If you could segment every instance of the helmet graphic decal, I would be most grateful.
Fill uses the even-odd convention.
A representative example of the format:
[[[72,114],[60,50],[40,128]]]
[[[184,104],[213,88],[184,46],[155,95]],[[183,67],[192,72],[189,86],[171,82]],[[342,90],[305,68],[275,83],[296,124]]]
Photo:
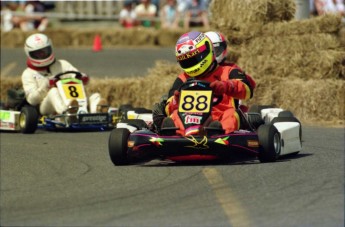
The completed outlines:
[[[189,76],[194,77],[198,76],[207,71],[212,65],[215,59],[213,47],[210,40],[204,33],[196,31],[192,31],[182,35],[178,40],[176,44],[175,49],[176,58],[178,62],[181,67]]]

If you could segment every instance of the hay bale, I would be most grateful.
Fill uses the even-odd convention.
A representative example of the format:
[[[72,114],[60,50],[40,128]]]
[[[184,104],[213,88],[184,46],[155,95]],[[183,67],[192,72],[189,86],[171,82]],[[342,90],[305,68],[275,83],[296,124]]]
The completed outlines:
[[[75,41],[73,38],[72,34],[76,31],[73,30],[64,28],[59,28],[61,29],[48,29],[43,33],[45,34],[50,38],[51,38],[54,47],[60,48],[62,47],[71,46],[75,47],[76,44],[74,43]],[[29,35],[27,34],[24,36],[26,37]]]
[[[0,100],[3,102],[7,102],[7,90],[10,89],[21,89],[22,87],[21,77],[13,77],[1,76],[0,81]]]
[[[299,77],[305,79],[325,79],[330,78],[339,79],[345,79],[345,50],[340,41],[337,34],[340,30],[340,17],[331,15],[302,21],[295,21],[280,23],[271,23],[263,26],[263,32],[257,34],[258,36],[246,41],[241,47],[241,56],[237,63],[257,78],[267,76],[284,78],[289,77]],[[291,30],[291,33],[284,33]],[[307,28],[312,26],[312,30]]]
[[[264,26],[262,28],[259,35],[262,36],[267,36],[280,37],[288,35],[299,35],[308,34],[313,35],[317,33],[338,33],[342,26],[341,17],[335,14],[325,14],[325,15],[309,18],[311,19],[299,20],[284,21],[282,22],[268,23]]]
[[[1,47],[15,48],[16,47],[24,47],[24,43],[26,38],[27,37],[25,33],[24,33],[19,29],[14,29],[13,31],[9,32],[1,32]]]
[[[295,1],[291,0],[258,0],[254,2],[252,1],[222,0],[215,1],[211,1],[210,8],[211,15],[222,15],[221,17],[217,16],[212,16],[210,20],[211,25],[217,30],[220,30],[224,32],[226,36],[231,37],[236,40],[237,43],[241,43],[245,40],[254,36],[260,31],[262,26],[270,22],[287,21],[294,18],[295,10]]]
[[[307,81],[300,78],[295,78],[291,77],[289,78],[273,80],[260,79],[256,80],[257,84],[253,99],[251,99],[247,104],[258,104],[262,105],[271,104],[275,104],[284,109],[292,111],[301,122],[308,124],[314,124],[318,125],[326,123],[339,126],[344,125],[345,113],[344,107],[345,99],[345,81],[329,79],[323,80],[316,79],[308,80]]]
[[[160,46],[171,46],[171,44],[175,44],[180,36],[183,34],[184,34],[185,31],[181,29],[177,30],[165,29],[161,29],[158,31],[157,38],[157,44]]]
[[[320,50],[322,51],[306,52],[307,53],[299,52],[287,55],[279,54],[270,56],[266,55],[253,56],[249,54],[244,54],[244,56],[239,59],[238,63],[241,67],[255,78],[267,77],[272,78],[279,77],[277,78],[297,77],[305,79],[345,79],[344,68],[344,51],[328,50]]]
[[[341,46],[338,38],[336,35],[327,33],[317,33],[312,35],[308,34],[294,35],[272,36],[259,36],[251,40],[247,45],[243,45],[243,51],[246,56],[250,55],[254,56],[263,55],[271,56],[274,55],[292,55],[296,53],[302,53],[318,51],[325,50],[338,50]]]

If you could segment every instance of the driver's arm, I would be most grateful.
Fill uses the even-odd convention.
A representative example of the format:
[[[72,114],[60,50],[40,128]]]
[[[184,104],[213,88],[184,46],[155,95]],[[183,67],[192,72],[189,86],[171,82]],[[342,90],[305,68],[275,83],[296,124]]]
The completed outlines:
[[[178,105],[178,100],[175,100],[178,98],[174,95],[176,90],[177,92],[183,83],[183,81],[178,77],[174,82],[174,83],[170,90],[169,89],[168,97],[169,97],[166,103],[165,111],[167,116],[170,116],[175,109],[177,109]]]
[[[252,86],[253,82],[251,82],[244,72],[236,68],[235,68],[231,70],[229,74],[229,79],[231,80],[233,87],[232,91],[230,95],[237,99],[247,100],[248,99],[252,98],[253,94],[253,91],[254,87]]]
[[[23,72],[22,76],[22,80],[23,88],[25,93],[26,99],[29,104],[34,106],[40,104],[44,98],[46,96],[49,89],[49,79],[34,71],[30,69],[28,69]]]

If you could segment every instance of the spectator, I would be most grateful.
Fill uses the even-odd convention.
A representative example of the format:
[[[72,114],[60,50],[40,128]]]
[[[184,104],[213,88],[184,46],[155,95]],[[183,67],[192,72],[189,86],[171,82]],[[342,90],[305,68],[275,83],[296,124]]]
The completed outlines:
[[[120,11],[119,16],[119,21],[121,25],[125,28],[130,28],[138,25],[137,17],[135,12],[133,8],[133,2],[128,0],[124,2],[124,4],[123,9]]]
[[[343,0],[314,0],[315,7],[318,15],[322,15],[328,13],[333,13],[338,14],[344,17],[345,15],[345,5]]]
[[[17,6],[17,4],[13,3],[7,3],[1,2],[1,27],[4,32],[7,32],[12,30],[14,26],[13,22],[12,21],[13,16],[13,12]]]
[[[7,3],[5,12],[2,17],[3,23],[4,31],[9,31],[15,28],[19,28],[24,31],[31,31],[36,29],[40,31],[44,31],[48,24],[48,19],[41,15],[35,15],[36,12],[41,13],[45,12],[44,5],[39,1],[21,1],[17,2],[13,1]]]
[[[16,13],[25,11],[24,10],[24,4],[19,4],[18,2],[14,1],[9,1],[4,4],[4,8],[1,19],[3,28],[5,32],[11,31],[11,30],[15,28],[19,28],[25,31],[27,30],[26,28],[27,26],[26,21],[24,16],[21,16],[17,14]]]
[[[41,32],[45,30],[48,25],[49,21],[47,17],[40,15],[34,14],[37,13],[43,13],[46,11],[45,6],[42,2],[38,1],[27,1],[27,4],[26,2],[24,11],[28,14],[27,19],[27,23],[32,25],[30,27],[31,29],[29,30],[36,29]]]
[[[151,0],[141,0],[141,3],[136,6],[135,8],[135,12],[137,16],[138,20],[140,20],[142,25],[145,27],[151,27],[155,25],[155,17],[157,13],[157,8],[153,3],[152,5]]]
[[[163,28],[171,28],[173,29],[178,28],[180,17],[177,8],[176,0],[167,0],[167,2],[162,8],[160,12],[161,26]]]
[[[184,17],[186,11],[189,4],[191,4],[191,0],[177,0],[177,9],[179,12],[181,17]]]
[[[209,27],[208,10],[208,1],[206,0],[193,0],[188,4],[185,16],[184,24],[184,28],[188,30],[191,27],[197,27],[202,26],[206,29],[210,28]]]

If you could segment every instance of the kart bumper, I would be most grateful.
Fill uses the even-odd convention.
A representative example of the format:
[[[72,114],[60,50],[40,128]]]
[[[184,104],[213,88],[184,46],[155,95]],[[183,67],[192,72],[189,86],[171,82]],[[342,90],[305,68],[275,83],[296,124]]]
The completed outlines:
[[[259,150],[259,144],[257,135],[254,133],[234,133],[210,137],[192,136],[185,137],[177,136],[159,136],[149,131],[142,130],[132,133],[128,141],[128,157],[133,161],[138,160],[159,158],[158,157],[170,159],[176,161],[182,161],[186,160],[190,161],[195,160],[230,159],[235,158],[244,159],[242,158],[257,157]]]
[[[65,115],[66,114],[54,116],[54,118],[44,118],[42,122],[39,126],[39,128],[43,128],[49,130],[65,129],[66,130],[102,130],[109,129],[113,128],[113,116],[107,113],[99,113],[95,114],[79,114],[71,115],[73,114]]]

